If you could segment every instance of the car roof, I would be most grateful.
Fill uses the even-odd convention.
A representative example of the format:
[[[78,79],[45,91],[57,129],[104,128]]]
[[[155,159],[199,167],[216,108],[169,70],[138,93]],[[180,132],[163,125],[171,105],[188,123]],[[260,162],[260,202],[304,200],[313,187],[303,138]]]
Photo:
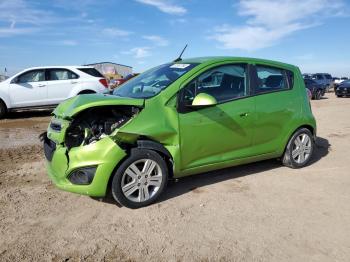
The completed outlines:
[[[296,66],[289,64],[277,61],[272,60],[255,58],[243,57],[222,56],[212,56],[208,57],[202,57],[190,58],[184,59],[176,63],[199,63],[201,64],[206,63],[210,64],[212,63],[228,61],[237,62],[257,63],[268,64],[284,67],[291,68],[296,68]]]
[[[24,69],[24,70],[28,71],[26,70],[44,69],[59,68],[73,69],[82,68],[94,68],[91,66],[65,66],[59,65],[61,66],[44,66],[32,67]]]

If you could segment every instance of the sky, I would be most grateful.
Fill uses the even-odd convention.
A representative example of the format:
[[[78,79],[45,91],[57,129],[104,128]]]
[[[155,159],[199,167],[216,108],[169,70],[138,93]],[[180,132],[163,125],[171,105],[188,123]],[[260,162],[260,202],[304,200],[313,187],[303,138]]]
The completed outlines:
[[[338,76],[350,76],[350,0],[344,0],[206,0],[41,0],[0,0],[0,74],[3,74],[6,66],[8,76],[30,66],[63,65],[77,65],[108,61],[132,66],[135,72],[141,72],[154,66],[174,60],[179,54],[184,46],[189,45],[183,57],[214,56],[238,56],[263,58],[281,61],[299,66],[304,73],[326,72]]]

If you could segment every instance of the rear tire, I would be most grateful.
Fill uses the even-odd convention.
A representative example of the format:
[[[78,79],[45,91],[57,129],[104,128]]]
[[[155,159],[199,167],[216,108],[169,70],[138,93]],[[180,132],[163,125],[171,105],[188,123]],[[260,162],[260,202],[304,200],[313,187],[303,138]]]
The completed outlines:
[[[290,139],[285,150],[282,160],[283,165],[287,166],[291,168],[300,168],[306,166],[312,157],[314,149],[314,143],[313,136],[309,129],[305,128],[301,128],[294,133]]]
[[[5,116],[7,112],[7,108],[4,102],[0,100],[0,119],[1,119]]]
[[[115,173],[112,181],[111,188],[112,196],[117,202],[126,207],[135,209],[149,205],[155,202],[160,196],[165,189],[168,181],[168,169],[165,160],[157,153],[151,150],[137,149],[132,149],[130,155],[119,167]]]
[[[321,90],[317,90],[316,93],[315,98],[316,100],[320,100],[322,95],[322,91]]]

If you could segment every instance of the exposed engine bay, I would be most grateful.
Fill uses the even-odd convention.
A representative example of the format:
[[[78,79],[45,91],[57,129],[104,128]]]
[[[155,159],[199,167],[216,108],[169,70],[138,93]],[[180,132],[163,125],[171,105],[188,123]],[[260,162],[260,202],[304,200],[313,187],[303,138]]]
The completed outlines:
[[[83,145],[87,145],[97,141],[108,135],[112,134],[115,130],[119,128],[127,122],[131,118],[141,110],[137,107],[131,106],[106,106],[104,107],[97,107],[88,109],[74,116],[73,120],[67,130],[65,138],[65,144],[68,149],[79,146]]]

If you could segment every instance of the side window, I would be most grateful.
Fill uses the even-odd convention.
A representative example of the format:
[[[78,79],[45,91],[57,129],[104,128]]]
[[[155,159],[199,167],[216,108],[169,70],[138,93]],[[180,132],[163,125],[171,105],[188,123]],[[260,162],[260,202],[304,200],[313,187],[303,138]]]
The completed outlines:
[[[31,70],[33,71],[26,72],[19,76],[17,82],[20,83],[37,82],[41,81],[45,81],[45,74],[44,70]]]
[[[246,66],[241,64],[230,64],[232,65],[227,65],[216,67],[207,71],[199,76],[193,80],[186,86],[182,92],[183,96],[183,103],[186,105],[192,104],[193,99],[200,93],[205,93],[215,97],[218,103],[223,102],[242,97],[246,96],[248,91],[247,86],[247,79]]]
[[[78,75],[68,70],[64,69],[50,69],[49,71],[48,80],[62,80],[77,79],[78,77]]]
[[[256,88],[255,93],[263,93],[272,92],[289,89],[288,79],[289,77],[291,82],[292,80],[292,76],[287,76],[289,75],[286,71],[286,70],[273,67],[258,65],[256,66],[257,74],[257,84]]]

